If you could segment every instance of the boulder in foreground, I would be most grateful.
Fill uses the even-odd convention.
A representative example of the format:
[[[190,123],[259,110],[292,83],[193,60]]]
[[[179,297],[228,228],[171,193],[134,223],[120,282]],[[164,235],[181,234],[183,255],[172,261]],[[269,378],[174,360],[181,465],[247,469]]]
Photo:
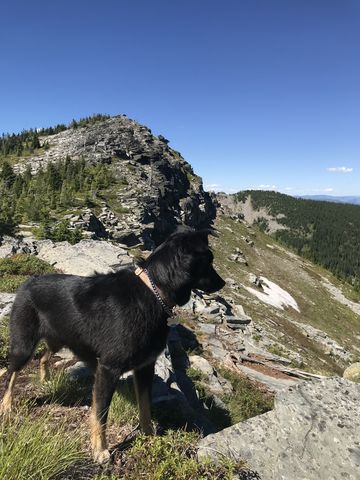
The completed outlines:
[[[274,410],[230,427],[218,433],[210,435],[200,441],[199,457],[220,458],[224,456],[238,460],[244,459],[252,469],[258,472],[262,480],[337,480],[341,479],[354,480],[360,478],[360,385],[340,378],[327,378],[321,380],[303,383],[278,393],[276,397]]]

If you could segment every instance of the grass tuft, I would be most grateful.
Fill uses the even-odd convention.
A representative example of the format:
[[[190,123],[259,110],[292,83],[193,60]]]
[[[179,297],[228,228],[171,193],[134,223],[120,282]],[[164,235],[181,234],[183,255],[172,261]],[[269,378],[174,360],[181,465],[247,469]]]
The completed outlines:
[[[116,392],[115,393],[112,400],[109,412],[109,423],[121,427],[125,425],[130,425],[131,427],[135,427],[139,421],[138,416],[138,410],[136,404],[136,399],[131,377],[130,379],[121,381]]]
[[[45,383],[41,384],[41,388],[50,403],[54,402],[68,406],[77,406],[86,404],[90,401],[92,385],[92,380],[88,378],[74,380],[67,374],[63,368],[59,370],[55,369],[50,369],[50,378]]]
[[[85,458],[85,454],[82,448],[83,441],[78,431],[66,432],[66,418],[58,420],[54,425],[51,411],[42,412],[36,416],[31,415],[27,407],[23,406],[14,414],[0,418],[0,478],[4,480],[48,480],[66,472],[76,463]]]
[[[253,383],[246,378],[241,377],[230,371],[224,368],[220,368],[219,373],[226,379],[230,381],[233,387],[233,393],[221,396],[222,401],[226,404],[230,412],[231,424],[239,423],[255,416],[265,413],[273,408],[273,398],[259,390]]]

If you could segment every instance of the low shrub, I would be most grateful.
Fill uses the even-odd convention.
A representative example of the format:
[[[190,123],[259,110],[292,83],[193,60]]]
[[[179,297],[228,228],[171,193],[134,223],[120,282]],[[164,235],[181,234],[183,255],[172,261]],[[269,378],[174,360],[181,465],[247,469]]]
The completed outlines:
[[[19,254],[11,257],[0,259],[0,291],[5,292],[15,292],[24,281],[31,275],[39,275],[47,273],[52,273],[56,271],[51,265],[37,257],[32,255],[23,254]]]

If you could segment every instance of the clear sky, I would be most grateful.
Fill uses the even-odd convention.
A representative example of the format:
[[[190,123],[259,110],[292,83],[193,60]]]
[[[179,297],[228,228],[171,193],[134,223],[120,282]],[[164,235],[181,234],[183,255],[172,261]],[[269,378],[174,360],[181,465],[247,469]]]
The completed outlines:
[[[172,147],[180,151],[210,188],[231,191],[254,187],[275,189],[292,194],[360,195],[360,0],[63,0],[55,2],[47,0],[2,0],[0,7],[0,132],[12,132],[31,127],[48,126],[96,113],[126,114],[168,138]]]

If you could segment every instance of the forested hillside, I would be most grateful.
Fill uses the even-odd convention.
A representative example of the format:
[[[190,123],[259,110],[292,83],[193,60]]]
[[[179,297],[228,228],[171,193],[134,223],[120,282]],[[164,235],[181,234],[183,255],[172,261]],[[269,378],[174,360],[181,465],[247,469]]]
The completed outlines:
[[[80,232],[69,232],[65,221],[53,228],[52,221],[56,220],[70,208],[89,206],[95,206],[101,191],[112,183],[113,179],[111,171],[107,166],[102,164],[92,165],[86,164],[84,160],[75,162],[68,156],[65,161],[49,164],[45,170],[41,170],[33,176],[29,166],[23,174],[16,174],[10,164],[5,162],[0,170],[0,233],[13,233],[17,224],[29,222],[37,222],[40,226],[38,233],[39,238],[51,238],[55,240],[63,240],[78,241],[81,237]]]
[[[267,191],[242,191],[235,195],[238,203],[244,202],[250,196],[252,205],[255,210],[265,208],[270,216],[276,219],[278,223],[287,228],[277,230],[273,235],[278,239],[301,255],[329,269],[339,277],[349,281],[355,288],[360,289],[360,206],[354,205],[299,199],[275,192]],[[266,232],[268,227],[268,219],[264,217],[257,220],[258,225]]]

